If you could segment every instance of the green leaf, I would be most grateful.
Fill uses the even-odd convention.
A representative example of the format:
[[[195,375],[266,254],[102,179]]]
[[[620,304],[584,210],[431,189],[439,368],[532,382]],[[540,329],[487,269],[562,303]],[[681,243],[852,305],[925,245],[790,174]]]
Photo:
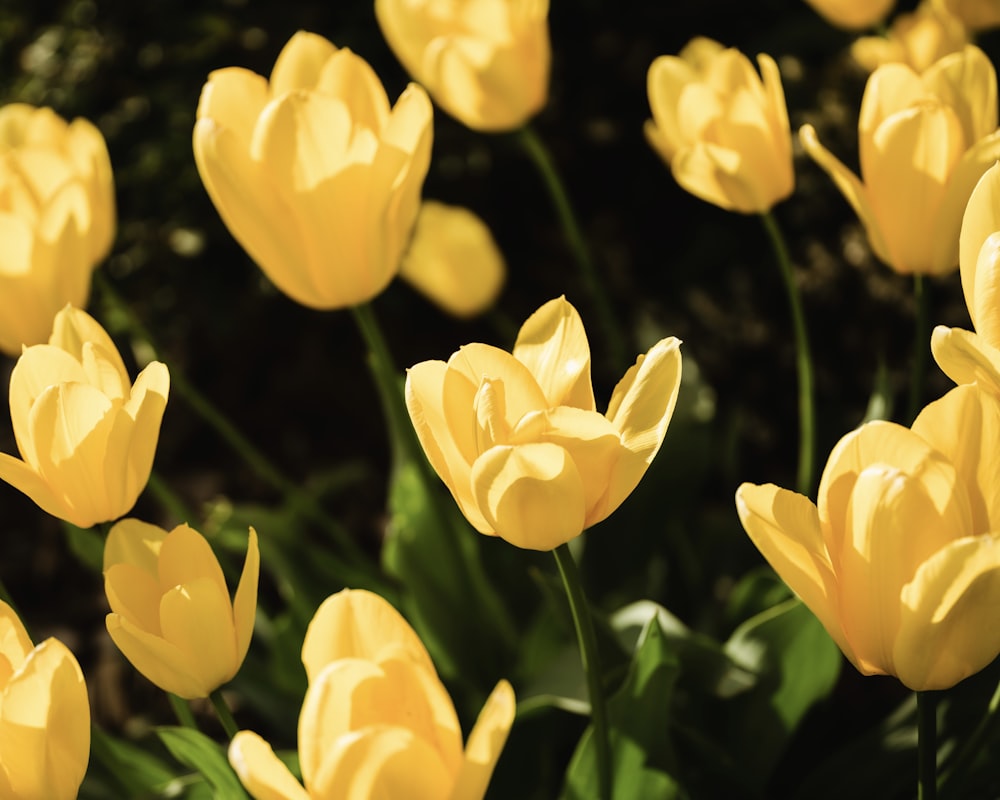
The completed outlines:
[[[214,741],[200,732],[192,729],[173,726],[165,726],[154,729],[164,745],[179,762],[201,774],[212,787],[216,800],[245,800],[247,796],[238,778],[228,763],[224,748]]]
[[[91,748],[92,756],[86,779],[81,789],[81,796],[124,796],[136,798],[158,796],[160,789],[175,779],[175,772],[160,758],[135,744],[110,735],[96,726],[91,726]],[[93,785],[114,786],[115,791],[109,794],[107,789],[101,792],[87,793],[88,785]]]
[[[104,539],[96,529],[92,528],[83,529],[69,523],[63,523],[69,549],[78,560],[88,569],[98,574],[103,572]]]

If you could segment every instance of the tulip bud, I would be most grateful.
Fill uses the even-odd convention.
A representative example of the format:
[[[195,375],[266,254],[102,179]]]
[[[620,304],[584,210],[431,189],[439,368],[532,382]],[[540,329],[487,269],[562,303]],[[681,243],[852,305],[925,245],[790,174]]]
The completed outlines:
[[[311,621],[303,645],[302,658],[310,681],[299,718],[298,739],[299,760],[305,791],[263,738],[246,730],[235,735],[229,749],[229,760],[246,789],[256,800],[321,798],[343,796],[360,797],[416,797],[482,800],[513,721],[516,701],[509,682],[501,680],[485,703],[463,749],[461,730],[452,701],[436,673],[428,653],[410,626],[383,598],[364,590],[344,590],[326,599]]]
[[[111,249],[115,228],[115,202],[110,161],[103,137],[91,123],[81,118],[68,123],[49,109],[15,103],[0,108],[0,236],[5,244],[0,251],[0,350],[15,357],[23,346],[45,342],[55,314],[67,303],[82,308],[88,301],[92,271]]]
[[[678,184],[692,194],[723,209],[746,213],[763,213],[792,193],[794,186],[790,129],[778,65],[767,55],[759,55],[760,77],[744,54],[701,36],[692,40],[677,56],[659,56],[648,70],[648,96],[653,118],[645,123],[644,132],[649,143],[669,166]]]
[[[259,571],[259,555],[256,532],[250,528],[247,554],[235,598],[231,600],[221,567],[204,536],[184,524],[169,532],[133,518],[116,523],[109,534],[104,553],[105,590],[111,610],[105,624],[115,644],[139,672],[161,689],[187,699],[204,697],[233,678],[242,664],[250,644],[256,608]]]
[[[64,644],[51,637],[34,648],[25,628],[11,607],[0,600],[0,796],[7,800],[75,800],[87,769],[90,746],[90,708],[83,674],[74,656]]]
[[[49,343],[26,347],[13,369],[10,380],[10,413],[21,460],[0,452],[0,478],[29,496],[44,511],[81,527],[116,519],[129,511],[144,488],[150,474],[169,387],[167,366],[153,361],[140,374],[133,385],[115,345],[100,325],[83,311],[68,306],[57,314]]]
[[[319,35],[299,32],[282,49],[269,80],[245,69],[231,68],[212,71],[200,97],[193,137],[195,158],[204,185],[230,232],[276,286],[295,301],[312,308],[328,310],[362,304],[379,294],[395,276],[418,213],[421,189],[429,165],[432,135],[432,107],[424,89],[411,84],[392,108],[379,78],[365,61],[347,49],[339,49]]]
[[[447,3],[407,0],[375,0],[375,10],[377,19],[387,42],[410,75],[425,87],[438,105],[469,128],[492,132],[510,131],[523,125],[543,107],[547,100],[551,54],[547,19],[549,0],[459,0]]]
[[[828,22],[834,26],[850,30],[856,30],[873,27],[882,21],[888,14],[894,4],[895,0],[805,0],[809,5]]]
[[[883,64],[892,63],[904,63],[920,74],[945,56],[962,50],[969,41],[968,31],[960,20],[929,0],[923,0],[915,11],[897,15],[885,36],[867,36],[859,38],[851,47],[851,54],[855,61],[870,72]]]
[[[976,31],[1000,26],[1000,4],[993,0],[933,0],[934,3],[962,21],[967,28]]]

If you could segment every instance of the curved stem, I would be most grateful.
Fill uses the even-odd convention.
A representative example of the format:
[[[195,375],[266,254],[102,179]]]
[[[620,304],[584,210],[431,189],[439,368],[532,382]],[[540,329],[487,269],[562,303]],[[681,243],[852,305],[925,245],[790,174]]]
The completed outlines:
[[[981,754],[986,743],[995,729],[1000,716],[997,712],[1000,707],[1000,683],[998,683],[985,714],[976,727],[939,776],[938,785],[943,788],[955,775],[961,775],[969,766],[977,755]]]
[[[932,691],[917,692],[918,739],[918,800],[935,800],[937,793],[936,763],[937,759],[937,723],[936,718],[937,694]]]
[[[198,726],[190,707],[187,701],[175,694],[167,692],[168,699],[174,712],[182,726],[194,730],[198,730]]]
[[[584,287],[597,314],[612,364],[620,374],[630,365],[625,339],[608,298],[608,294],[590,254],[564,185],[556,169],[554,160],[542,140],[528,124],[517,131],[517,139],[540,173],[556,211],[564,235],[576,261]]]
[[[811,494],[813,483],[815,443],[815,398],[812,360],[804,314],[788,250],[782,233],[772,212],[762,212],[761,217],[772,244],[785,285],[794,329],[798,381],[799,441],[799,459],[797,477],[797,491],[806,496]]]
[[[568,545],[564,543],[552,551],[562,579],[576,630],[584,671],[586,675],[590,700],[599,785],[598,797],[602,800],[610,800],[612,787],[610,735],[603,683],[595,630],[577,566]]]
[[[927,355],[929,348],[928,317],[928,309],[929,297],[924,277],[919,274],[914,274],[914,294],[916,311],[914,349],[912,362],[907,425],[915,419],[921,407],[921,401],[924,377],[928,360]]]
[[[224,729],[230,741],[239,731],[239,727],[235,721],[230,710],[223,697],[220,689],[216,689],[208,696]]]

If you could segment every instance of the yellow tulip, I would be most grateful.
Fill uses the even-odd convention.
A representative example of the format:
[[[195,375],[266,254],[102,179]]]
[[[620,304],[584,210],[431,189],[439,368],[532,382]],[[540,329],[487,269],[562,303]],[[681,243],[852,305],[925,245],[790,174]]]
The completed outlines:
[[[971,44],[960,52],[945,57],[920,74],[902,64],[886,64],[871,74],[865,89],[859,120],[859,148],[861,180],[819,142],[815,130],[806,124],[799,133],[807,153],[828,173],[865,226],[870,245],[876,256],[898,273],[940,275],[950,273],[958,266],[958,239],[962,216],[972,190],[981,175],[1000,154],[996,73],[987,55]]]
[[[63,643],[52,637],[34,647],[23,625],[9,605],[0,600],[0,796],[6,800],[74,800],[87,769],[90,747],[90,708],[83,674],[74,656]]]
[[[892,63],[904,63],[917,72],[922,72],[947,55],[961,51],[969,41],[968,31],[960,20],[929,0],[923,0],[915,11],[897,15],[885,36],[868,36],[859,38],[851,47],[851,54],[855,61],[870,72],[883,64]]]
[[[882,21],[886,17],[893,6],[895,0],[805,0],[809,5],[828,22],[837,27],[850,30],[856,30],[873,27]]]
[[[932,353],[943,372],[958,384],[977,383],[1000,396],[1000,246],[1000,162],[987,170],[973,191],[964,215],[959,242],[960,273],[966,302],[975,332],[941,326],[935,327],[931,340]]]
[[[67,306],[56,315],[49,343],[26,347],[14,367],[10,378],[9,401],[13,430],[21,459],[0,452],[0,478],[29,496],[44,511],[83,528],[117,518],[130,511],[149,478],[169,388],[169,372],[161,362],[150,362],[131,385],[124,363],[106,331],[84,311]]]
[[[637,360],[615,388],[606,414],[597,413],[591,381],[589,345],[578,312],[563,297],[545,303],[521,328],[512,353],[484,344],[466,344],[446,362],[427,360],[408,369],[405,403],[428,459],[472,525],[483,534],[496,535],[521,548],[549,550],[578,536],[584,529],[608,517],[635,488],[658,451],[675,406],[681,375],[680,341],[672,337],[661,340]]]
[[[448,313],[461,318],[471,317],[481,313],[493,305],[502,287],[506,273],[505,263],[489,229],[482,219],[468,209],[432,201],[423,201],[411,243],[403,258],[400,273],[402,278]]]
[[[956,17],[962,20],[967,27],[973,30],[980,30],[1000,26],[1000,3],[995,0],[933,0],[935,4],[943,8]]]
[[[130,518],[115,524],[107,539],[104,555],[105,590],[111,611],[106,618],[106,627],[117,647],[136,669],[159,688],[188,699],[205,697],[236,675],[246,655],[253,631],[259,572],[259,554],[256,531],[250,529],[246,558],[235,597],[232,601],[219,562],[203,535],[183,524],[170,531]]]
[[[996,478],[1000,463],[1000,399],[974,386],[961,386],[925,408],[910,429],[883,420],[866,424],[844,437],[833,450],[824,471],[816,505],[803,496],[772,485],[742,484],[735,498],[744,529],[773,568],[815,614],[849,660],[863,675],[891,674],[916,691],[946,689],[988,665],[1000,651],[1000,629],[995,619],[1000,596],[1000,498]]]
[[[276,286],[295,301],[315,309],[336,309],[364,303],[379,294],[395,276],[418,212],[421,189],[429,164],[432,136],[432,107],[424,89],[410,84],[392,108],[380,80],[366,62],[348,49],[339,49],[319,35],[299,31],[283,48],[268,79],[242,68],[228,68],[212,72],[200,97],[193,137],[195,159],[205,187],[230,232]]]
[[[778,65],[766,54],[759,55],[760,77],[744,54],[701,36],[688,43],[677,56],[660,56],[651,63],[647,78],[648,96],[653,118],[646,121],[644,130],[647,140],[669,166],[677,183],[685,190],[724,209],[745,213],[765,212],[792,193],[794,185],[790,128]]]
[[[551,54],[548,26],[549,0],[375,0],[375,14],[388,44],[410,75],[424,86],[439,106],[469,128],[491,132],[508,131],[520,127],[544,107],[547,100]]]
[[[0,351],[16,357],[22,346],[43,343],[51,329],[53,317],[66,303],[83,308],[88,301],[92,271],[110,250],[115,232],[115,203],[111,166],[104,138],[91,123],[81,118],[68,123],[51,110],[18,103],[0,107],[0,238],[5,243],[0,252]]]
[[[310,682],[299,717],[298,748],[304,789],[264,739],[255,733],[241,730],[230,743],[229,760],[248,792],[257,800],[305,800],[336,797],[345,800],[366,800],[377,797],[404,797],[419,800],[482,800],[514,718],[516,698],[508,681],[500,681],[486,702],[464,748],[459,723],[451,699],[437,675],[427,651],[406,621],[382,597],[363,590],[344,590],[325,600],[308,627],[301,656]]]

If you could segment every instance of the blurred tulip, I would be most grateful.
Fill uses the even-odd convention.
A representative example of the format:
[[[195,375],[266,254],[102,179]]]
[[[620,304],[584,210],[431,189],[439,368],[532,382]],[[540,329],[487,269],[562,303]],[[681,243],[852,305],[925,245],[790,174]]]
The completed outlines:
[[[411,243],[403,258],[400,276],[448,313],[461,318],[471,317],[481,313],[493,305],[502,287],[506,273],[505,262],[488,227],[478,216],[468,209],[432,201],[423,201]]]
[[[432,107],[424,89],[410,84],[392,108],[380,80],[366,62],[348,49],[339,49],[319,35],[299,32],[282,49],[269,80],[243,68],[214,70],[201,93],[193,136],[195,159],[205,187],[230,232],[278,288],[294,300],[312,308],[328,310],[362,304],[379,294],[397,273],[402,253],[416,220],[422,186],[429,165],[432,137]]]
[[[996,75],[990,60],[977,47],[969,45],[961,52],[944,57],[920,75],[903,64],[885,64],[871,75],[866,86],[859,119],[859,148],[861,180],[820,143],[813,128],[807,124],[800,131],[801,142],[810,156],[828,173],[863,222],[875,255],[898,273],[942,275],[954,271],[958,263],[958,237],[963,213],[973,187],[990,164],[1000,156]]]
[[[53,317],[66,303],[83,308],[88,301],[92,271],[109,253],[115,232],[115,199],[110,160],[103,137],[91,123],[81,118],[68,123],[51,110],[18,103],[0,107],[0,236],[5,244],[0,252],[0,351],[16,357],[22,346],[43,343],[52,327]]]
[[[90,747],[90,707],[83,674],[74,656],[62,642],[51,637],[34,648],[22,623],[9,605],[0,600],[0,796],[5,800],[74,800],[87,769]]]
[[[164,364],[152,361],[140,374],[133,385],[115,345],[101,326],[85,312],[68,306],[56,315],[49,343],[26,347],[14,367],[10,379],[9,402],[14,435],[22,460],[0,452],[0,479],[22,491],[47,513],[83,528],[115,519],[130,511],[144,487],[150,474],[169,388],[169,374]]]
[[[469,128],[491,132],[508,131],[520,127],[545,106],[547,99],[551,55],[548,28],[549,0],[453,0],[443,3],[432,0],[375,0],[375,13],[387,42],[410,75],[424,86],[439,106]]]
[[[959,248],[960,272],[966,302],[975,332],[941,326],[935,328],[931,341],[932,352],[942,371],[958,384],[977,383],[1000,396],[1000,281],[1000,164],[994,164],[984,174],[972,193],[963,218]]]
[[[969,40],[967,29],[960,20],[929,0],[923,0],[915,11],[901,14],[896,17],[885,36],[868,36],[859,38],[851,47],[851,55],[858,64],[870,72],[883,64],[892,63],[903,63],[919,73],[924,71],[946,55],[962,51]]]
[[[932,0],[938,5],[954,16],[961,20],[967,28],[978,31],[984,29],[1000,26],[1000,3],[996,0]]]
[[[408,369],[405,400],[416,431],[429,460],[472,525],[483,534],[497,535],[518,547],[549,551],[609,516],[635,488],[660,447],[675,405],[681,376],[680,341],[673,337],[663,339],[638,359],[615,388],[606,414],[597,413],[591,384],[589,345],[578,312],[562,297],[545,304],[522,325],[512,354],[485,344],[466,344],[447,361],[425,361]]]
[[[895,0],[805,0],[809,5],[828,22],[837,27],[850,30],[859,30],[875,26],[885,19],[894,4]]]
[[[156,526],[130,518],[115,524],[107,539],[104,555],[105,590],[111,610],[105,624],[115,644],[136,670],[161,689],[187,699],[204,697],[233,678],[242,664],[250,644],[256,608],[259,571],[259,555],[256,532],[250,527],[246,559],[234,600],[230,596],[220,564],[203,535],[183,524],[168,532]]]
[[[767,54],[758,55],[761,77],[742,53],[700,36],[684,47],[678,56],[659,56],[650,66],[647,78],[648,96],[653,118],[645,123],[644,132],[649,143],[669,165],[677,184],[692,194],[724,209],[745,213],[763,213],[791,194],[794,187],[791,141],[786,104],[777,65]]]
[[[515,698],[509,682],[500,680],[485,704],[464,748],[459,724],[452,701],[438,677],[426,650],[408,623],[382,598],[365,590],[344,590],[328,598],[318,609],[308,628],[301,655],[310,681],[300,715],[298,731],[299,760],[305,789],[261,737],[246,730],[235,735],[230,746],[229,759],[247,790],[257,800],[304,800],[335,797],[347,800],[366,800],[377,797],[437,800],[482,800],[514,718]]]
[[[742,484],[735,498],[744,528],[769,563],[818,618],[846,656],[865,675],[890,674],[915,691],[946,689],[988,665],[1000,651],[1000,627],[996,626],[995,610],[1000,601],[1000,500],[996,476],[1000,466],[1000,399],[974,386],[962,386],[925,408],[910,429],[885,421],[869,422],[844,437],[832,452],[821,479],[817,506],[801,495],[774,486]]]

